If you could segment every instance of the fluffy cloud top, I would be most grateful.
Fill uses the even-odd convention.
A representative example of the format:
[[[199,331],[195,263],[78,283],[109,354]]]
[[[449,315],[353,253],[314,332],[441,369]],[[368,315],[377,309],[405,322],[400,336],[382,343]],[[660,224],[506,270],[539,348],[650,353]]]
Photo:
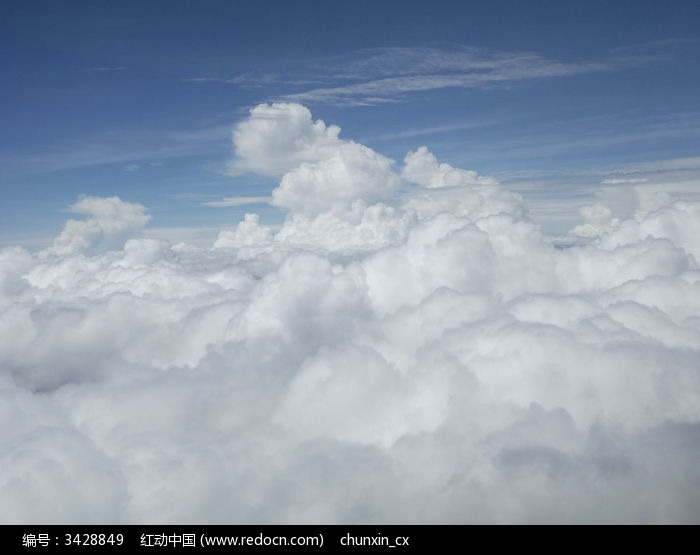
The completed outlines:
[[[496,180],[490,177],[478,176],[477,172],[452,167],[445,163],[439,163],[434,155],[428,151],[427,147],[423,146],[414,151],[408,153],[404,160],[405,164],[402,175],[405,179],[429,188],[434,188],[479,185],[493,185],[497,184]]]
[[[434,155],[429,150],[424,146],[406,154],[402,177],[408,181],[421,186],[413,189],[403,200],[403,208],[415,211],[422,219],[444,213],[452,213],[475,221],[486,216],[504,213],[521,218],[526,211],[522,198],[518,195],[497,186],[497,181],[491,177],[479,176],[476,172],[452,167],[445,163],[439,163]]]
[[[392,161],[363,145],[339,139],[340,127],[327,125],[321,120],[313,121],[310,111],[300,104],[277,103],[260,105],[252,109],[249,117],[236,127],[233,137],[238,167],[271,175],[282,175],[281,183],[272,193],[272,204],[300,214],[313,215],[346,207],[354,201],[361,199],[373,201],[385,198],[398,186],[399,179],[391,170]]]
[[[408,155],[403,175],[416,183],[405,197],[378,204],[356,186],[357,199],[327,202],[310,214],[295,206],[280,229],[263,225],[255,214],[220,235],[216,248],[173,247],[159,240],[132,238],[115,250],[88,256],[72,248],[36,255],[17,247],[0,250],[0,516],[2,522],[292,523],[635,522],[698,523],[700,467],[700,289],[698,204],[678,201],[642,212],[597,233],[588,243],[561,249],[529,220],[520,198],[460,170],[439,164],[426,149]],[[261,151],[287,152],[282,178],[295,174],[298,186],[317,190],[317,171],[345,148],[364,161],[363,172],[386,176],[378,154],[339,138],[298,106],[257,107],[237,132],[254,129]],[[114,199],[92,199],[83,206],[105,235],[110,220],[144,221],[143,208]],[[611,223],[606,210],[596,209],[587,214],[592,225]],[[315,140],[334,153],[309,159]],[[295,131],[261,139],[267,127]],[[356,171],[351,163],[339,175]]]
[[[305,162],[312,163],[331,157],[343,142],[339,137],[340,128],[334,125],[328,126],[321,120],[314,121],[308,108],[299,104],[288,103],[260,104],[250,110],[250,116],[235,127],[233,134],[234,151],[238,159],[232,168],[248,170],[267,175],[280,176]]]
[[[107,198],[98,197],[82,196],[78,201],[69,207],[69,211],[87,216],[84,220],[68,220],[63,230],[48,250],[51,253],[59,255],[74,254],[80,252],[93,253],[123,246],[124,240],[145,226],[150,219],[144,206],[123,201],[116,196]]]

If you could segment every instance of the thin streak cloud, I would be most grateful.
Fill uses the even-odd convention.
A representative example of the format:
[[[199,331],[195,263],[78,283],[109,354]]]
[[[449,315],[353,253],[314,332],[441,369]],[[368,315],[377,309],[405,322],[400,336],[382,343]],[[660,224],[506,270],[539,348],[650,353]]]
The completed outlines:
[[[203,202],[202,206],[218,208],[224,208],[242,206],[256,204],[269,203],[272,201],[272,197],[263,196],[259,197],[225,197],[219,200]]]
[[[617,70],[652,63],[664,57],[660,55],[627,55],[598,60],[563,60],[551,59],[532,52],[512,52],[462,46],[457,48],[397,47],[360,50],[348,55],[309,61],[289,74],[283,73],[276,75],[268,73],[239,75],[229,81],[241,84],[269,85],[277,83],[289,86],[302,84],[305,77],[311,82],[328,82],[327,78],[320,81],[315,75],[333,75],[332,85],[281,95],[281,100],[348,105],[370,105],[400,100],[405,94],[448,88],[487,88],[520,81]]]

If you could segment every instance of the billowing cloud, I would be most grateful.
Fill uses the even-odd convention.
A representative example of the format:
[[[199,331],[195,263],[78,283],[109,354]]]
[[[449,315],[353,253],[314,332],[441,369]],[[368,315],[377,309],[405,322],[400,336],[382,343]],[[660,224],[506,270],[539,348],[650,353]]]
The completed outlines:
[[[698,203],[679,200],[640,203],[632,216],[616,220],[602,203],[583,212],[595,231],[585,243],[562,248],[529,220],[522,199],[484,177],[439,163],[425,148],[408,154],[402,171],[406,192],[378,201],[358,178],[397,180],[379,154],[337,137],[300,106],[258,107],[238,129],[238,140],[257,136],[260,148],[241,162],[292,181],[300,203],[288,202],[289,215],[279,227],[267,226],[251,213],[234,229],[222,231],[214,248],[205,249],[134,237],[110,251],[84,249],[100,243],[85,229],[59,244],[81,246],[34,254],[18,247],[0,249],[0,518],[4,522],[411,523],[698,522],[700,467],[700,289]],[[146,222],[144,208],[114,199],[83,199],[82,210],[99,230],[137,228]],[[307,211],[300,191],[320,192],[329,189],[328,199]],[[269,145],[259,115],[271,111],[275,117]],[[358,157],[334,174],[325,163]]]
[[[78,201],[69,207],[69,211],[87,216],[84,220],[68,220],[63,230],[48,250],[52,253],[62,255],[83,252],[91,253],[121,246],[126,238],[138,231],[151,219],[144,206],[123,201],[117,197],[102,198],[98,197],[82,196]]]
[[[233,141],[236,160],[232,169],[247,170],[267,175],[280,176],[305,162],[315,163],[335,155],[343,141],[339,138],[340,128],[334,125],[328,126],[321,120],[314,121],[308,108],[299,104],[288,103],[260,104],[252,109],[249,117],[238,124],[233,133]]]
[[[404,200],[404,206],[414,210],[423,217],[431,216],[446,212],[453,213],[472,220],[476,220],[493,214],[506,213],[521,217],[525,210],[522,198],[518,195],[497,186],[498,182],[493,177],[479,176],[476,172],[453,167],[445,163],[439,163],[437,158],[423,146],[405,156],[402,177],[408,181],[423,186],[412,191]]]
[[[321,120],[314,121],[309,110],[302,105],[290,103],[260,104],[251,110],[250,117],[239,124],[234,131],[233,138],[237,160],[234,166],[266,174],[282,176],[279,186],[272,192],[272,204],[300,214],[313,215],[344,208],[356,200],[377,200],[388,197],[398,185],[399,179],[391,170],[392,161],[363,145],[339,139],[340,127],[327,125]]]
[[[452,167],[445,163],[439,163],[434,155],[428,151],[427,147],[423,146],[414,151],[408,153],[404,160],[405,164],[402,175],[406,179],[429,188],[437,188],[453,186],[486,185],[493,185],[497,183],[494,178],[478,176],[476,172]]]

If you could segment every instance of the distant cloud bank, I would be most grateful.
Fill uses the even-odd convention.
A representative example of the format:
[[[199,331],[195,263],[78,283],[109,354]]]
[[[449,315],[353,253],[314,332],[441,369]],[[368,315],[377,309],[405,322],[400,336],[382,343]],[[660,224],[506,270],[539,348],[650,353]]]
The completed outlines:
[[[271,197],[226,197],[206,204],[222,207],[269,202],[289,212],[282,226],[267,226],[252,212],[207,249],[141,237],[149,218],[146,207],[119,198],[82,197],[69,209],[84,219],[70,219],[51,247],[36,254],[16,246],[0,249],[0,521],[7,523],[587,523],[697,523],[700,512],[700,441],[700,203],[633,188],[609,207],[604,196],[581,210],[582,224],[570,232],[568,246],[553,241],[530,220],[524,200],[488,176],[442,163],[424,146],[410,151],[401,165],[363,145],[340,137],[340,128],[318,120],[300,103],[259,104],[235,127],[233,172],[256,172],[280,179]]]

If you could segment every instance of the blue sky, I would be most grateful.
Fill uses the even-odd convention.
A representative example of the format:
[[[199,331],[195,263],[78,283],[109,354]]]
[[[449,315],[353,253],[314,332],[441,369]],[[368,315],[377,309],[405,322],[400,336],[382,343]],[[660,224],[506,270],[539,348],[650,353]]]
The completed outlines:
[[[1,166],[0,243],[42,247],[61,229],[67,207],[80,195],[113,196],[146,205],[153,216],[150,227],[173,239],[205,237],[210,229],[233,225],[252,209],[271,222],[283,216],[267,205],[216,208],[205,205],[230,196],[267,196],[277,181],[252,174],[229,175],[231,127],[259,102],[279,100],[302,102],[319,118],[342,127],[342,137],[358,141],[400,162],[407,151],[425,144],[441,161],[497,177],[504,186],[521,192],[530,203],[534,217],[553,233],[567,230],[580,203],[588,202],[603,185],[621,187],[637,182],[655,183],[678,195],[693,196],[700,180],[700,4],[691,1],[541,2],[280,2],[216,1],[27,3],[5,2],[0,23],[0,162]]]

